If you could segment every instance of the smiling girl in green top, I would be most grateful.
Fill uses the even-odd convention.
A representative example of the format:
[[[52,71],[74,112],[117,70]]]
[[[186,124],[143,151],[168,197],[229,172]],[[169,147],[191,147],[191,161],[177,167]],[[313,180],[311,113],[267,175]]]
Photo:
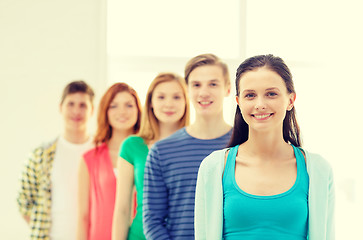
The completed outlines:
[[[189,104],[186,91],[186,87],[184,79],[173,73],[160,73],[152,82],[147,92],[146,100],[142,117],[140,130],[138,135],[131,136],[124,141],[120,150],[120,155],[117,168],[117,187],[112,232],[112,240],[137,239],[146,239],[143,233],[142,214],[143,186],[144,170],[146,159],[149,149],[155,142],[168,136],[189,123]],[[134,187],[136,187],[137,197],[137,202],[136,215],[130,227],[130,220],[132,205],[132,195]]]

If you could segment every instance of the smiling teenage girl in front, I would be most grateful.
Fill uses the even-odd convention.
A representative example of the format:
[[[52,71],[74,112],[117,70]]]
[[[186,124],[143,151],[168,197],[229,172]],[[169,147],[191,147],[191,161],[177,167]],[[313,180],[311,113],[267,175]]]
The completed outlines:
[[[236,77],[237,107],[233,134],[228,148],[214,152],[203,161],[199,170],[196,194],[195,219],[195,233],[196,239],[238,239],[249,240],[256,239],[263,240],[268,239],[291,240],[334,240],[334,191],[332,171],[328,163],[318,155],[312,154],[301,148],[300,131],[296,120],[294,104],[296,96],[290,71],[282,59],[271,55],[263,55],[247,59],[239,66]]]

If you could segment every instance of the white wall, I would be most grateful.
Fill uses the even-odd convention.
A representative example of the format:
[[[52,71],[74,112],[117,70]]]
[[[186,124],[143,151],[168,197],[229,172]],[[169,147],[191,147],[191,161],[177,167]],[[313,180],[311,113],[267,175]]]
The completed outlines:
[[[77,1],[65,0],[55,0],[51,1],[39,0],[26,1],[20,0],[0,0],[0,27],[1,31],[0,44],[0,126],[1,138],[0,142],[1,150],[0,187],[1,191],[0,206],[0,227],[1,239],[28,239],[29,230],[17,211],[16,200],[16,193],[19,186],[18,180],[24,161],[31,150],[42,142],[52,139],[58,134],[62,127],[58,107],[61,91],[68,82],[77,79],[84,79],[94,88],[98,97],[102,93],[106,83],[105,68],[106,51],[105,46],[105,1],[97,0],[81,0]]]

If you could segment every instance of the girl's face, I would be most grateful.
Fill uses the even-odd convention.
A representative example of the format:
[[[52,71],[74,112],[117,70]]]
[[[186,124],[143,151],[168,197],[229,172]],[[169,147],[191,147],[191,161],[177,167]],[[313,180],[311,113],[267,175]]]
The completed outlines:
[[[114,98],[110,104],[107,112],[109,123],[113,129],[120,130],[128,131],[133,128],[137,121],[138,115],[138,111],[135,99],[130,93],[124,91],[116,94]]]
[[[171,123],[173,124],[179,122],[183,116],[185,112],[186,102],[183,91],[182,87],[175,81],[169,81],[167,82],[163,82],[157,85],[154,90],[152,94],[151,103],[155,117],[162,123]]]
[[[288,93],[285,83],[279,74],[266,68],[262,67],[255,70],[246,72],[241,76],[239,86],[240,94],[236,97],[237,103],[239,106],[244,119],[249,126],[250,131],[256,130],[257,131],[276,130],[282,132],[283,121],[286,115],[286,111],[292,110],[295,99],[295,93]]]

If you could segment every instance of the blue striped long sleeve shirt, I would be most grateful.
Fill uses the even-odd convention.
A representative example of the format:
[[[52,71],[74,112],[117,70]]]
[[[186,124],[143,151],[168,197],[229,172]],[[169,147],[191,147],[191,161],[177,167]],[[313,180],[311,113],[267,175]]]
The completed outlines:
[[[221,137],[214,139],[198,139],[191,136],[182,128],[169,137],[158,142],[150,149],[145,168],[144,183],[143,210],[144,233],[147,239],[154,240],[174,239],[175,240],[194,239],[194,206],[195,190],[198,171],[201,161],[213,151],[224,148],[227,144],[231,136],[231,131]]]

